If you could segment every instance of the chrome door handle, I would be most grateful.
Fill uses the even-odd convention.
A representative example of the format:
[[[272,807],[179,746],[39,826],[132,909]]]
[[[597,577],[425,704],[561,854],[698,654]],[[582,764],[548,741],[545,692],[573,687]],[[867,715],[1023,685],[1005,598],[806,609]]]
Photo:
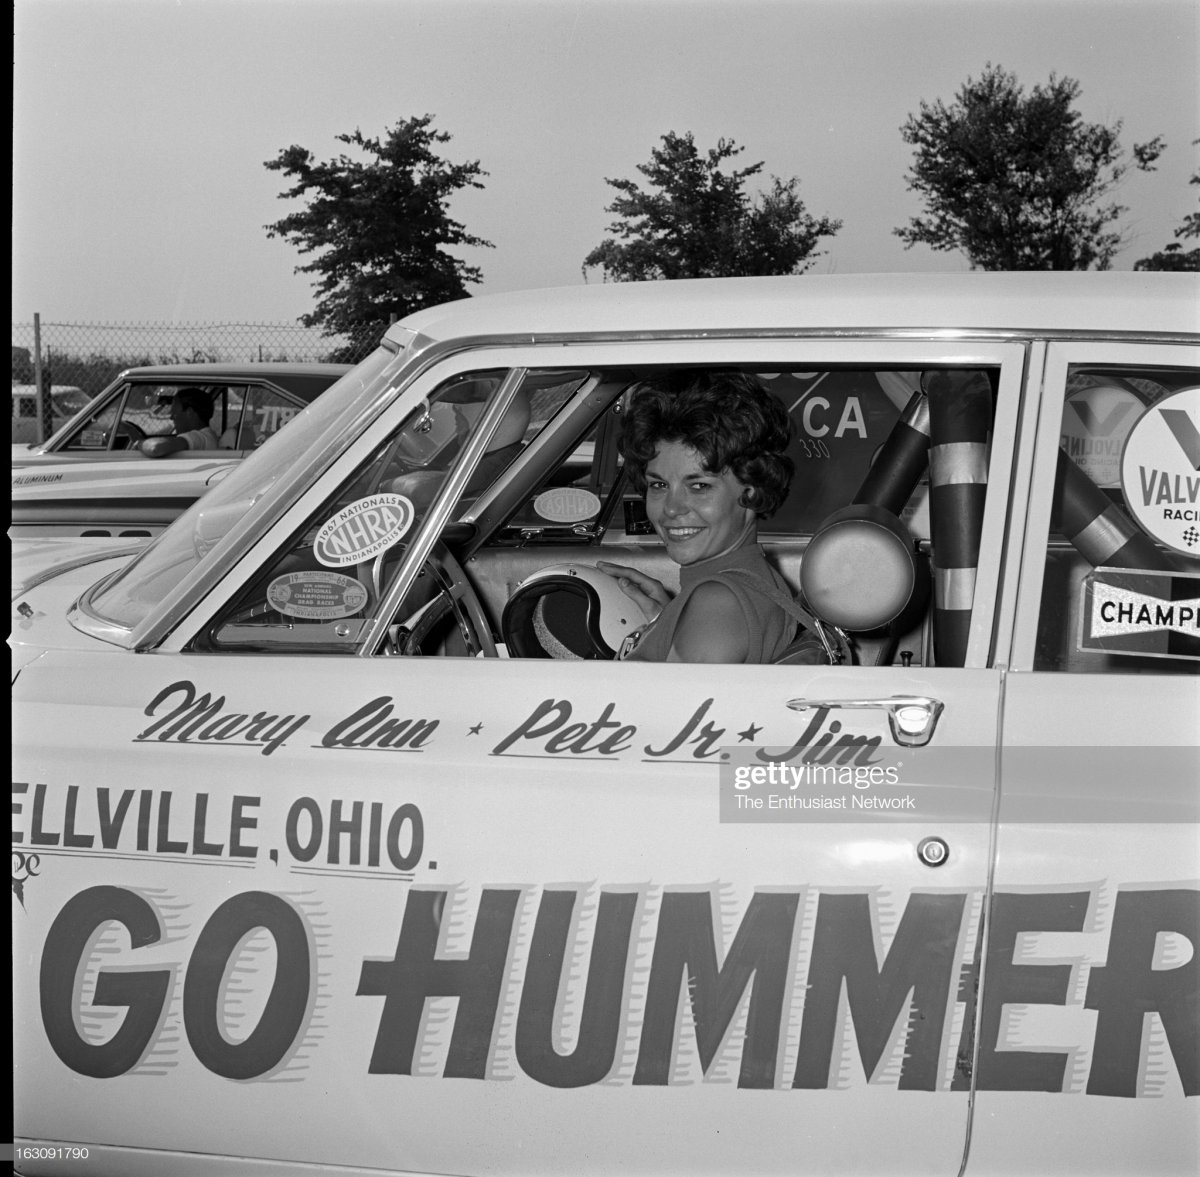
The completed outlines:
[[[792,699],[786,706],[797,711],[812,709],[881,709],[887,712],[892,736],[896,743],[910,747],[925,746],[931,738],[944,707],[941,701],[925,696],[893,696],[883,699],[829,700]]]

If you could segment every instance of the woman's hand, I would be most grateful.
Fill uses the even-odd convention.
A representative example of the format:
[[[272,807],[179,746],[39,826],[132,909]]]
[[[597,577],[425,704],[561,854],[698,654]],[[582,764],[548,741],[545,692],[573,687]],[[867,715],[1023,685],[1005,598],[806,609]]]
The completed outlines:
[[[596,566],[598,570],[616,578],[624,594],[637,604],[648,621],[654,620],[662,609],[671,599],[670,593],[661,582],[632,567],[607,561],[599,561]]]

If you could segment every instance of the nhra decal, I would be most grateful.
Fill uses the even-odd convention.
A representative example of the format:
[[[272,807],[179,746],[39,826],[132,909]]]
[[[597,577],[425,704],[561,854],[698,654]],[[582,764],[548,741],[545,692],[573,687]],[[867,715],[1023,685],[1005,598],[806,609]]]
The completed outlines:
[[[1123,1097],[1200,1094],[1196,1008],[1200,993],[1200,894],[1173,888],[998,893],[989,912],[983,991],[977,1002],[981,895],[977,891],[911,892],[900,907],[877,892],[771,887],[735,904],[725,887],[491,887],[409,891],[389,947],[383,911],[354,930],[375,942],[348,944],[317,905],[257,890],[235,894],[210,912],[191,911],[173,895],[94,886],[69,899],[50,926],[40,957],[40,1012],[46,1036],[61,1061],[75,1073],[105,1078],[136,1070],[163,1073],[185,1048],[211,1073],[246,1081],[304,1067],[312,1051],[335,1046],[342,1063],[373,1075],[476,1080],[529,1080],[564,1090],[602,1083],[652,1087],[721,1084],[742,1089],[843,1090],[862,1082],[899,1091],[991,1090],[1057,1092]],[[333,958],[363,952],[355,996],[378,1012],[371,1038],[340,1039],[328,970]],[[1103,926],[1108,931],[1106,957],[1088,960],[1088,950],[1037,961],[1028,944],[1042,934],[1084,933],[1082,946]],[[260,994],[256,1017],[230,993],[235,974]],[[972,1076],[972,1031],[977,1012],[980,1037]],[[1062,1011],[1049,1030],[1035,1015]],[[101,1030],[95,1021],[108,1014],[120,1021]]]
[[[363,562],[385,551],[399,540],[410,528],[415,516],[413,503],[403,495],[384,493],[367,497],[345,507],[320,528],[314,540],[313,551],[317,560],[327,567],[340,567]]]
[[[594,493],[585,489],[572,487],[553,487],[537,495],[533,503],[533,509],[538,516],[554,523],[566,524],[584,521],[592,518],[599,513],[602,505],[599,497]]]

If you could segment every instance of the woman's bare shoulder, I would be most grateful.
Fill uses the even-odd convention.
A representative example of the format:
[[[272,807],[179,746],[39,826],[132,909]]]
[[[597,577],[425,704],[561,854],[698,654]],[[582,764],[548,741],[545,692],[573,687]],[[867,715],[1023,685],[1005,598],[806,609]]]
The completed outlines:
[[[742,663],[748,651],[749,637],[744,615],[735,593],[727,586],[715,580],[702,582],[692,592],[682,612],[672,641],[672,656],[686,662]]]

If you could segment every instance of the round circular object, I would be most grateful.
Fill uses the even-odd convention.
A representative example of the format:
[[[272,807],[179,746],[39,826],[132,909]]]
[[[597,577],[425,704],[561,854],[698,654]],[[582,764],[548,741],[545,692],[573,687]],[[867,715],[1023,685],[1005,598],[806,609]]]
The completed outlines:
[[[917,583],[917,566],[913,539],[897,516],[882,508],[870,505],[853,505],[833,513],[821,525],[802,556],[799,576],[802,595],[812,611],[825,622],[850,631],[863,632],[883,627],[900,615],[911,600]]]
[[[519,658],[614,659],[628,633],[646,622],[637,607],[621,590],[616,579],[587,564],[561,564],[544,567],[519,584],[505,605],[502,617],[502,631],[510,656]]]
[[[1200,385],[1179,390],[1159,400],[1141,416],[1129,431],[1121,457],[1121,481],[1126,502],[1137,523],[1146,534],[1184,555],[1196,556],[1200,542],[1200,530],[1197,526],[1195,489],[1197,468],[1196,438],[1200,422]],[[1151,564],[1141,564],[1134,567],[1156,567]]]
[[[949,846],[941,837],[927,837],[920,842],[917,847],[917,855],[922,863],[930,867],[939,867],[947,861],[949,856]]]

